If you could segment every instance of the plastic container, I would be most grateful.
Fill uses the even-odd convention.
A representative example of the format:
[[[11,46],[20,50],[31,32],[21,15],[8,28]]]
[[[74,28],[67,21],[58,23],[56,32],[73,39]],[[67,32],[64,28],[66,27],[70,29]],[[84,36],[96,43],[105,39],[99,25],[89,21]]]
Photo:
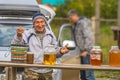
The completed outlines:
[[[46,47],[44,53],[44,64],[47,65],[52,65],[56,64],[56,51],[53,45],[50,45]]]
[[[91,49],[90,57],[90,61],[91,65],[96,66],[101,66],[102,64],[102,51],[100,47],[101,46],[94,46],[92,50]]]
[[[112,46],[109,52],[109,65],[112,66],[120,66],[120,48],[119,50],[118,46]]]

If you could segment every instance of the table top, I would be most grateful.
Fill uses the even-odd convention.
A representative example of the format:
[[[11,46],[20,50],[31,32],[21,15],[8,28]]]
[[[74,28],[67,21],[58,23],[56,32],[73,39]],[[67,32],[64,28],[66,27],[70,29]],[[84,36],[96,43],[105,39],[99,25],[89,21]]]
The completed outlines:
[[[24,68],[28,67],[26,68],[30,67],[43,68],[49,68],[62,69],[70,69],[83,70],[109,70],[120,71],[120,65],[119,67],[115,67],[107,65],[96,66],[88,65],[74,64],[60,64],[50,65],[46,65],[38,63],[30,64],[23,63],[19,63],[5,62],[0,62],[0,66],[3,67],[26,67]]]

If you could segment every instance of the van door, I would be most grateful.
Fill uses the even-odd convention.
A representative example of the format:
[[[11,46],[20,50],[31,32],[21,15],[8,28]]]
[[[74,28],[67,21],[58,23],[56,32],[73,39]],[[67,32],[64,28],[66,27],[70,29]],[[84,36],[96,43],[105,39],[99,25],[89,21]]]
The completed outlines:
[[[58,37],[58,45],[61,47],[66,46],[64,45],[68,44],[68,49],[70,50],[68,54],[63,55],[61,58],[61,63],[64,64],[80,64],[80,58],[79,57],[80,51],[76,45],[75,42],[73,34],[72,26],[69,24],[65,24],[61,26]],[[63,69],[62,72],[62,80],[79,80],[79,72],[81,71],[77,70],[73,70]]]

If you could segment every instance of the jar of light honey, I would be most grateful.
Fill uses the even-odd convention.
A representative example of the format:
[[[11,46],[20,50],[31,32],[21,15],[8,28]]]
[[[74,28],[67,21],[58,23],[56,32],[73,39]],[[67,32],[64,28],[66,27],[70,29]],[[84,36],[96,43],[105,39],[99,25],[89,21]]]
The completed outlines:
[[[98,66],[100,66],[102,63],[102,51],[100,47],[101,46],[93,46],[93,49],[91,50],[90,57],[90,61],[91,65]]]
[[[112,46],[109,52],[109,65],[112,66],[120,66],[120,50],[118,46]]]
[[[44,64],[47,65],[52,65],[56,64],[56,51],[53,45],[50,45],[45,48],[44,57]]]

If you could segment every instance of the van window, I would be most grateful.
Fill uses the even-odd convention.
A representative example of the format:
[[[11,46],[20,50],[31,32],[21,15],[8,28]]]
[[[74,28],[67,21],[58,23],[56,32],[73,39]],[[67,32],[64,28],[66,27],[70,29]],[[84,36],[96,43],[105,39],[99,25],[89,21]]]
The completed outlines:
[[[10,46],[11,45],[11,41],[15,34],[16,34],[16,30],[18,26],[22,26],[25,28],[23,29],[28,29],[32,28],[32,25],[28,25],[14,24],[0,24],[0,46]]]

